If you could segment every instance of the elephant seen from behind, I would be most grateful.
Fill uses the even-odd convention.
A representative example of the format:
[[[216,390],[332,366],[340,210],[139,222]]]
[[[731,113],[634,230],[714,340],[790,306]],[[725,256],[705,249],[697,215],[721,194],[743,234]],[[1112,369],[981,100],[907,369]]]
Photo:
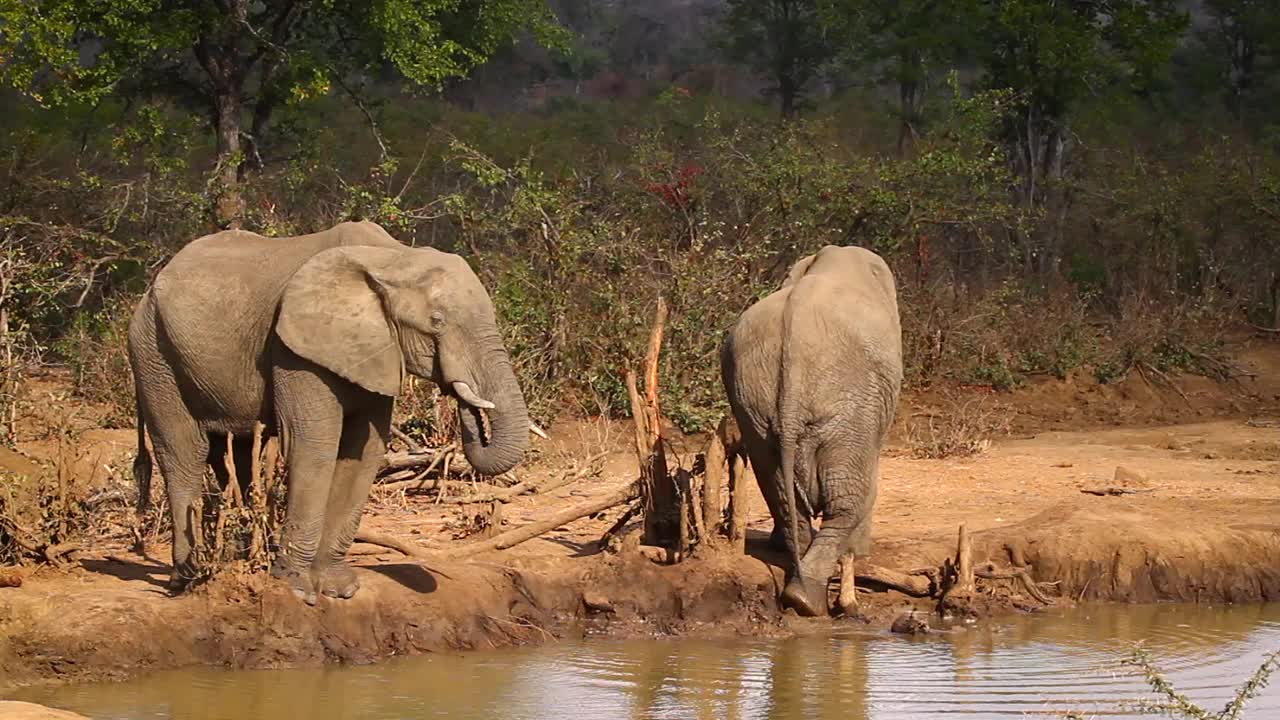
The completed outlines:
[[[781,600],[802,615],[813,616],[827,612],[827,582],[841,554],[850,551],[863,556],[869,552],[872,509],[877,495],[879,453],[894,418],[903,374],[900,325],[894,277],[882,257],[864,248],[828,246],[796,263],[781,288],[748,308],[730,329],[722,347],[722,379],[751,464],[774,521],[773,543],[785,545],[792,563]],[[810,519],[821,515],[821,529],[812,536]]]
[[[139,415],[137,475],[140,509],[149,501],[151,466],[144,439],[149,430],[156,461],[165,479],[173,524],[173,568],[169,586],[178,591],[197,576],[192,511],[208,463],[218,469],[227,435],[231,433],[239,478],[248,478],[251,435],[257,421],[279,435],[288,470],[287,509],[272,573],[288,580],[299,596],[314,604],[318,594],[348,599],[358,590],[358,580],[344,559],[359,526],[362,510],[387,446],[393,405],[406,372],[430,380],[458,400],[464,453],[477,473],[501,475],[522,460],[531,426],[523,395],[502,342],[490,296],[464,259],[435,249],[406,247],[374,223],[354,222],[302,237],[270,238],[243,231],[225,231],[191,241],[167,263],[138,304],[128,332],[128,352],[135,379]]]

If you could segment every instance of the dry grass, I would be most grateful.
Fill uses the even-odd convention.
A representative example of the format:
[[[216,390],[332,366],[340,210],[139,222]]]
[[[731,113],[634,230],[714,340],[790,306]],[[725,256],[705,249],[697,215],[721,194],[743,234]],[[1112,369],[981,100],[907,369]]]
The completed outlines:
[[[989,449],[993,440],[1008,435],[1011,426],[1012,408],[989,394],[976,395],[947,392],[938,407],[911,414],[905,423],[907,443],[914,458],[927,458],[968,457],[981,454]]]

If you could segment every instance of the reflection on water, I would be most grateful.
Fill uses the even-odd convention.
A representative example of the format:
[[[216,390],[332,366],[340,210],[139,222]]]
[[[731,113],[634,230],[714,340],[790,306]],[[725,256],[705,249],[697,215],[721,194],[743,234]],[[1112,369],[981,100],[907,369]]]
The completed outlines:
[[[843,628],[829,635],[777,641],[581,641],[538,648],[409,658],[366,667],[254,672],[174,671],[127,683],[23,691],[14,697],[65,708],[99,719],[165,718],[206,720],[300,717],[322,720],[406,720],[429,718],[532,720],[710,718],[729,720],[823,718],[920,718],[943,713],[954,718],[1019,717],[1076,708],[1101,718],[1127,714],[1118,704],[1143,696],[1144,685],[1114,664],[1134,641],[1146,645],[1180,690],[1211,710],[1220,709],[1238,685],[1259,665],[1265,652],[1280,650],[1280,604],[1223,609],[1190,606],[1089,607],[1056,614],[1018,617],[951,633],[911,638]],[[1246,717],[1280,717],[1280,682],[1251,702]]]

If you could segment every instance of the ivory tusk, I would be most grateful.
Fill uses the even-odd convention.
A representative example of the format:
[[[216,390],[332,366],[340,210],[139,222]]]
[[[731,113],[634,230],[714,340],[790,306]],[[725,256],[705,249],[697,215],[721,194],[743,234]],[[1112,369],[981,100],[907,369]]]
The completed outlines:
[[[539,427],[536,423],[530,422],[530,431],[541,438],[549,440],[549,436],[546,431]]]
[[[454,392],[458,398],[470,406],[480,409],[493,409],[496,407],[493,403],[482,398],[475,393],[466,382],[459,381],[455,381],[450,384]]]

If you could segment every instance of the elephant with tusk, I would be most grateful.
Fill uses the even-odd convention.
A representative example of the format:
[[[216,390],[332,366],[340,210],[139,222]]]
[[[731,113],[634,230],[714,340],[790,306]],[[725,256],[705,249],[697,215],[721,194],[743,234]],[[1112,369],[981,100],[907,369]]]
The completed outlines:
[[[138,457],[133,468],[140,487],[139,511],[149,504],[151,465],[144,438],[149,431],[155,459],[165,479],[173,524],[173,568],[169,587],[178,592],[196,577],[192,507],[209,464],[225,483],[228,475],[221,460],[227,434],[232,435],[238,478],[249,481],[251,434],[257,421],[279,436],[288,467],[287,510],[272,574],[287,579],[298,595],[313,604],[318,594],[349,599],[358,590],[357,578],[345,560],[389,437],[393,404],[406,373],[429,379],[458,399],[464,453],[474,469],[489,476],[506,472],[522,460],[533,425],[500,335],[491,298],[467,262],[457,255],[402,245],[376,224],[352,221],[312,235],[273,239],[242,231],[225,231],[191,241],[167,263],[139,302],[129,328],[128,347],[138,402]]]
[[[790,576],[782,594],[782,603],[807,616],[826,614],[826,586],[838,558],[849,550],[864,556],[870,549],[871,514],[877,494],[879,453],[894,418],[903,374],[900,325],[894,277],[881,256],[863,248],[828,246],[796,263],[781,288],[748,308],[730,329],[722,347],[722,379],[750,461],[774,521],[773,543],[784,546],[791,556]],[[812,536],[811,518],[822,515],[821,531]]]

